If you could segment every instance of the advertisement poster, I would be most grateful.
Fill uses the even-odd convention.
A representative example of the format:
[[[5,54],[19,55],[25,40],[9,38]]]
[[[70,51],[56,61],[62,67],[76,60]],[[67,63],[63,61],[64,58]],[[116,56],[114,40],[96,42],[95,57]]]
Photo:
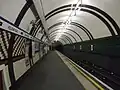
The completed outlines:
[[[35,52],[39,52],[40,51],[40,47],[38,42],[35,42]]]
[[[35,42],[32,42],[32,56],[35,56]]]

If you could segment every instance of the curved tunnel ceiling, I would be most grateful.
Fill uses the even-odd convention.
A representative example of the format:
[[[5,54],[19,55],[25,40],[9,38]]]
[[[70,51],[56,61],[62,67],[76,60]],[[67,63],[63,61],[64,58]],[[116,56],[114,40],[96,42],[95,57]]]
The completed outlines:
[[[60,39],[65,41],[66,43],[64,44],[72,44],[73,43],[71,39],[66,35],[61,36],[64,38],[60,38]],[[53,35],[50,39],[53,41],[54,41],[54,40],[57,35]]]
[[[72,22],[69,24],[77,27],[81,29],[78,30],[81,30],[85,32],[86,33],[90,40],[94,39],[93,36],[89,30],[82,25],[78,23],[74,22]],[[55,27],[60,25],[64,22],[59,22],[55,24],[48,28],[49,31]],[[74,31],[76,32],[75,29]]]
[[[72,44],[73,42],[70,37],[69,37],[66,35],[61,36],[64,38],[60,38],[66,42],[65,44]],[[53,34],[50,38],[53,42],[54,40],[57,35],[55,34]],[[48,39],[43,40],[46,41]]]
[[[110,24],[100,15],[96,13],[97,12],[99,12],[101,14],[105,17],[111,22],[109,23],[113,23],[112,24],[116,30],[118,34],[120,34],[119,27],[113,19],[106,13],[100,9],[96,7],[89,5],[82,4],[82,7],[84,7],[86,8],[86,9],[81,8],[83,9],[81,9],[81,11],[86,12],[92,14],[97,17],[102,21],[103,21],[104,24],[108,27],[110,32],[111,32],[112,35],[116,35],[115,34]],[[71,10],[71,4],[69,5],[63,6],[56,9],[52,11],[46,15],[46,20],[47,20],[53,16],[62,12]],[[97,11],[95,13],[94,11],[91,11],[94,10]],[[91,10],[88,10],[90,9],[93,9]],[[75,3],[74,6],[75,8]],[[90,8],[88,9],[87,8]]]
[[[65,33],[62,35],[66,35],[70,37],[75,41],[73,42],[77,42],[77,39],[71,34],[67,32],[63,32]],[[54,34],[57,34],[59,32],[54,32]],[[52,33],[51,36],[53,35]],[[62,36],[61,35],[61,37],[62,37]]]
[[[66,36],[73,43],[73,42],[77,42],[76,38],[72,34],[66,32],[62,36]],[[57,32],[55,32],[50,35],[50,39],[51,37],[56,36]],[[44,41],[47,40],[47,38],[44,39]],[[72,39],[74,39],[72,40]],[[73,40],[75,40],[73,41]]]
[[[83,41],[81,37],[78,33],[71,29],[66,28],[66,31],[72,31],[70,32],[74,33],[79,37],[80,41]],[[57,32],[61,29],[57,29],[52,31],[48,34],[50,35],[55,32]]]
[[[104,4],[100,2],[102,1],[94,0],[83,0],[84,3],[81,5],[79,5],[79,7],[81,6],[82,8],[79,12],[74,18],[70,24],[71,26],[70,25],[69,29],[73,30],[77,33],[74,37],[75,38],[77,39],[78,35],[77,35],[78,33],[80,37],[84,40],[87,40],[82,38],[86,34],[89,39],[89,40],[93,40],[93,39],[105,37],[109,36],[113,36],[120,35],[120,32],[118,24],[118,20],[114,20],[109,13],[109,10],[108,10],[100,5]],[[49,28],[49,34],[51,34],[51,32],[56,32],[58,31],[55,31],[59,29],[62,22],[64,22],[64,20],[63,18],[68,16],[70,11],[71,11],[71,4],[73,5],[72,9],[73,11],[76,5],[76,4],[73,4],[77,1],[72,2],[70,2],[74,0],[69,0],[71,1],[66,0],[67,2],[66,4],[61,0],[59,1],[62,1],[60,5],[53,5],[53,8],[52,8],[48,10],[48,9],[45,4],[46,0],[44,0],[43,3],[43,7],[45,11],[46,16],[45,17],[47,21]],[[72,39],[70,35],[66,35],[70,38],[74,41],[74,39]],[[73,34],[74,32],[69,31],[70,34]],[[81,31],[84,31],[85,34],[83,35]],[[57,1],[53,0],[54,1],[49,3],[52,3]],[[43,35],[41,40],[45,38],[44,37]],[[86,1],[90,2],[88,3],[84,2]],[[107,2],[106,2],[106,3],[110,4]],[[79,42],[79,40],[76,41]],[[104,6],[107,7],[109,6]],[[67,11],[67,15],[66,13]]]

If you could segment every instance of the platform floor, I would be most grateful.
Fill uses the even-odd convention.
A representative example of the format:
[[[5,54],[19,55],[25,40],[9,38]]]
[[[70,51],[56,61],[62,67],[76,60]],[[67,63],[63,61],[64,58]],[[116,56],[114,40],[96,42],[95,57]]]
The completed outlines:
[[[59,57],[55,51],[52,51],[50,52],[45,56],[43,60],[36,64],[35,68],[32,71],[27,77],[21,85],[19,89],[17,90],[85,90],[83,86],[82,85],[74,75],[69,69],[63,62],[60,57]]]

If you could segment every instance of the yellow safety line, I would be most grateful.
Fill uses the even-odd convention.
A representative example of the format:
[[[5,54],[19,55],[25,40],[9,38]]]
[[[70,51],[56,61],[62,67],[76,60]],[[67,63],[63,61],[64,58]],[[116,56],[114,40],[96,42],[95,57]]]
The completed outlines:
[[[95,87],[99,88],[99,90],[104,90],[104,88],[102,87],[96,82],[88,76],[81,70],[74,64],[76,63],[73,63],[73,62],[69,60],[70,64],[75,68],[86,78],[92,83],[96,86]]]

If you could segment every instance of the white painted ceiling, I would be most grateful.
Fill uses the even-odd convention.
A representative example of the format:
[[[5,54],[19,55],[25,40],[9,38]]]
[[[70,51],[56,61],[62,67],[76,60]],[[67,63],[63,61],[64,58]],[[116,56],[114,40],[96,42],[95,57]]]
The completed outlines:
[[[77,12],[77,15],[72,18],[72,21],[75,22],[76,22],[82,25],[88,29],[91,33],[93,35],[94,39],[110,36],[111,36],[111,34],[109,30],[108,29],[108,28],[100,19],[93,15],[89,13],[81,11]],[[100,9],[105,12],[114,19],[114,20],[117,24],[119,27],[120,21],[120,8],[119,3],[120,5],[120,0],[83,0],[82,3],[83,1],[82,5],[83,4],[94,6]],[[45,15],[46,15],[51,11],[59,7],[70,4],[76,4],[78,0],[42,0],[43,7]],[[59,22],[64,22],[70,14],[71,11],[64,11],[66,12],[62,12],[53,16],[47,20],[48,27],[49,27]],[[82,37],[83,41],[88,40],[89,40],[88,36],[86,36],[86,34],[79,28],[75,26],[71,25],[69,25],[68,28],[73,30],[75,31]],[[97,12],[96,13],[100,15],[110,24],[114,31],[117,36],[117,33],[115,29],[108,19],[104,17],[104,16]],[[80,41],[79,37],[72,32],[67,30],[66,32],[67,32],[73,35],[77,40],[77,42],[81,42]],[[54,30],[61,28],[61,25],[59,25],[55,27],[50,30],[49,33],[53,31]],[[72,37],[68,35],[74,43],[76,42]],[[86,9],[84,6],[83,9]],[[88,10],[90,10],[89,8]],[[91,11],[93,11],[92,9]],[[62,38],[64,38],[63,36]]]

